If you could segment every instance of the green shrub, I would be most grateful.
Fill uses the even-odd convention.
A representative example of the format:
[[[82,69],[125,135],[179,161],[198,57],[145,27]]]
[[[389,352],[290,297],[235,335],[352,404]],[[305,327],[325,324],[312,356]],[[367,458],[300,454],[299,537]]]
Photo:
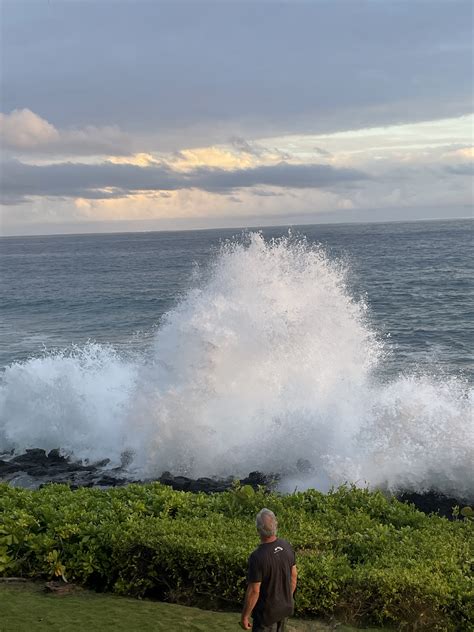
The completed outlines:
[[[325,495],[314,490],[284,496],[244,487],[213,495],[185,493],[154,483],[107,490],[89,489],[70,490],[67,486],[49,485],[35,492],[0,485],[0,575],[21,575],[25,577],[59,577],[98,589],[140,597],[149,596],[190,604],[239,606],[244,596],[247,557],[258,542],[254,525],[255,513],[264,506],[273,509],[279,518],[281,536],[290,540],[296,550],[299,576],[296,604],[297,614],[304,616],[337,616],[350,623],[390,624],[406,630],[466,630],[474,628],[473,597],[473,523],[470,514],[451,522],[437,516],[428,516],[379,492],[345,486]]]

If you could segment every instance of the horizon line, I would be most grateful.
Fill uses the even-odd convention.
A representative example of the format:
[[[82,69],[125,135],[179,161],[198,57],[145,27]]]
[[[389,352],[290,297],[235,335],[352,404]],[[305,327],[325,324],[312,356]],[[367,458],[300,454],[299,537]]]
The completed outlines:
[[[67,232],[49,233],[0,235],[0,239],[19,238],[23,238],[71,236],[119,235],[151,233],[174,233],[204,231],[218,231],[229,230],[244,231],[252,228],[261,230],[272,228],[288,228],[302,226],[317,226],[321,225],[330,226],[339,226],[357,224],[397,224],[435,222],[443,223],[467,220],[474,221],[474,215],[443,218],[436,217],[430,218],[403,219],[385,220],[353,220],[329,222],[312,222],[271,224],[265,225],[260,224],[235,226],[179,228],[172,229],[166,228],[159,228],[135,230],[120,230],[71,233]],[[135,220],[138,221],[150,221],[148,220]]]

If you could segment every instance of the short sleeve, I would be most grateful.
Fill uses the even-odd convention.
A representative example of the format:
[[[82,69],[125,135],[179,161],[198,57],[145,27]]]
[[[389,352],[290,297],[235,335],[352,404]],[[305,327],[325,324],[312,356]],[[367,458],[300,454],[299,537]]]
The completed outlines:
[[[252,554],[249,559],[248,566],[248,574],[247,578],[249,583],[260,582],[262,581],[262,572],[261,565],[258,560],[257,556]]]
[[[291,553],[292,561],[291,565],[293,566],[296,565],[296,557],[295,553],[293,549],[291,549]]]

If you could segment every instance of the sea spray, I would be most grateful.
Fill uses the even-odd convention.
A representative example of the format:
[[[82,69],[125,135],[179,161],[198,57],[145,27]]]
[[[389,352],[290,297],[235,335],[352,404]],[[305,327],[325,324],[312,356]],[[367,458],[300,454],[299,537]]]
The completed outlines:
[[[110,455],[113,460],[119,461],[121,452],[128,447],[129,429],[125,428],[125,411],[136,384],[137,367],[133,361],[122,359],[112,347],[91,343],[81,348],[75,346],[62,352],[47,353],[22,363],[14,363],[5,369],[0,390],[0,450],[21,452],[29,448],[43,448],[47,450],[60,447],[67,453],[78,458],[94,460]]]
[[[384,384],[379,378],[387,349],[370,324],[365,302],[353,298],[346,282],[347,270],[340,262],[331,260],[322,249],[292,236],[266,242],[260,234],[254,232],[241,240],[224,243],[210,266],[199,274],[195,285],[163,319],[149,352],[136,359],[125,358],[110,348],[94,345],[72,352],[43,357],[7,367],[1,389],[0,447],[22,450],[28,447],[62,447],[81,458],[110,458],[116,463],[125,449],[135,453],[134,465],[145,475],[155,475],[164,470],[191,475],[242,475],[252,470],[280,473],[285,487],[315,485],[321,489],[346,481],[396,488],[435,489],[461,495],[474,494],[471,466],[473,456],[472,403],[467,385],[461,380],[407,375]]]
[[[149,389],[139,393],[139,400],[134,407],[134,419],[143,423],[142,434],[148,435],[147,446],[153,449],[152,464],[166,461],[175,470],[194,474],[234,472],[240,473],[249,468],[280,472],[303,458],[313,462],[332,443],[345,453],[353,451],[349,444],[358,426],[361,398],[356,394],[377,362],[381,347],[374,334],[364,323],[365,305],[353,301],[346,290],[343,269],[337,264],[332,264],[320,249],[309,247],[304,240],[281,239],[266,243],[260,234],[252,234],[246,243],[230,242],[224,245],[200,286],[189,293],[166,318],[156,337],[154,348],[157,365],[144,368],[140,381]]]

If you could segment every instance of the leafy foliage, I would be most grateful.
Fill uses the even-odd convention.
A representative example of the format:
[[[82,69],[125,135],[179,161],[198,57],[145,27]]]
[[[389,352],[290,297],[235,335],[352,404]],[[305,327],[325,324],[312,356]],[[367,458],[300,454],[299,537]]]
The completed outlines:
[[[70,490],[67,486],[49,485],[35,492],[0,485],[0,574],[30,577],[59,577],[92,587],[138,597],[149,596],[184,603],[237,606],[243,600],[247,557],[257,543],[253,517],[264,506],[271,508],[279,518],[281,536],[290,540],[298,553],[299,583],[296,599],[297,614],[308,616],[335,615],[351,623],[395,624],[402,629],[465,630],[474,626],[473,596],[473,523],[469,512],[460,512],[454,523],[437,516],[428,516],[379,492],[344,486],[326,495],[314,490],[283,496],[243,487],[213,495],[179,492],[157,483],[105,490],[93,489]]]

